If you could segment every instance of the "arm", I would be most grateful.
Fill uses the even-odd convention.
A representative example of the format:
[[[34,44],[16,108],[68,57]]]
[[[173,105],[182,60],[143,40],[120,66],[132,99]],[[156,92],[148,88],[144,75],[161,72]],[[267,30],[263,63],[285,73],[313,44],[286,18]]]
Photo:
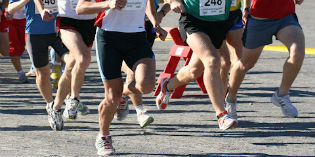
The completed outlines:
[[[160,24],[157,20],[156,7],[153,0],[147,0],[146,13],[146,14],[151,22],[156,33],[159,38],[163,41],[164,41],[167,35],[167,31],[166,31],[158,25]]]
[[[167,3],[165,3],[162,7],[157,14],[157,20],[160,24],[162,21],[162,20],[167,13],[171,10],[170,7],[171,6]]]
[[[21,0],[19,1],[10,3],[8,6],[8,13],[13,15],[15,13],[23,8],[29,1],[30,0]]]
[[[244,9],[242,18],[243,20],[244,25],[246,25],[248,14],[249,16],[249,11],[251,4],[251,0],[246,0],[242,1],[244,2]]]
[[[43,21],[49,21],[54,19],[55,17],[52,11],[53,10],[46,9],[45,10],[44,5],[42,1],[43,0],[34,0],[34,2],[38,10],[38,11],[40,14]]]
[[[181,0],[165,0],[165,3],[168,3],[170,6],[171,10],[172,10],[176,13],[185,13],[186,11],[186,7],[185,9],[184,2]]]
[[[93,14],[104,11],[104,10],[111,9],[120,9],[124,8],[127,2],[127,0],[106,0],[102,2],[95,3],[90,1],[91,0],[79,0],[79,1],[76,8],[76,12],[78,15],[83,14]]]

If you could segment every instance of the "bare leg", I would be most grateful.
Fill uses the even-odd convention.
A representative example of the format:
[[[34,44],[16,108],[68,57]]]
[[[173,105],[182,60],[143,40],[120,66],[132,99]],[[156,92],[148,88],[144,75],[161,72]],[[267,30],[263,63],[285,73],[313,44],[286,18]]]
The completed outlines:
[[[8,56],[9,54],[9,48],[10,48],[9,44],[9,40],[8,33],[6,32],[0,32],[0,42],[1,40],[0,45],[0,57],[1,55],[4,56]]]
[[[290,55],[287,59],[283,67],[283,74],[281,84],[279,89],[279,93],[280,95],[284,95],[289,94],[289,91],[294,81],[298,74],[303,62],[305,54],[305,38],[303,32],[299,27],[295,26],[289,26],[280,30],[277,34],[277,36],[282,43],[287,47],[290,53]]]
[[[41,94],[47,103],[49,103],[53,101],[52,93],[52,89],[50,81],[50,70],[49,65],[47,65],[45,66],[40,68],[36,68],[36,83],[39,90]]]

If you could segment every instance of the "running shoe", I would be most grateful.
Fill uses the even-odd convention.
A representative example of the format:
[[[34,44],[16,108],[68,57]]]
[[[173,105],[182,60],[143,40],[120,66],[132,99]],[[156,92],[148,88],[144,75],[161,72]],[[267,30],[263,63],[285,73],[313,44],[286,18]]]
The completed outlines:
[[[146,110],[142,111],[141,111],[137,113],[137,120],[141,128],[143,128],[150,124],[154,121],[154,118],[153,117],[148,115],[146,111]]]
[[[117,108],[117,110],[115,116],[117,120],[121,121],[125,119],[129,113],[128,97],[129,96],[124,95],[123,94],[122,99],[120,103]]]
[[[34,71],[30,71],[26,73],[25,76],[30,77],[36,77],[36,73]]]
[[[63,130],[64,123],[63,121],[61,109],[55,110],[53,110],[53,103],[47,103],[46,108],[46,110],[48,114],[48,121],[49,123],[51,128],[56,131],[60,131]]]
[[[26,83],[28,82],[28,81],[27,77],[26,77],[24,72],[22,73],[17,74],[19,75],[19,79],[20,83],[23,83],[21,84]]]
[[[65,110],[64,109],[63,115],[65,118],[72,119],[76,119],[77,117],[77,113],[78,107],[80,102],[79,99],[75,98],[70,98],[70,100],[65,101],[66,105]]]
[[[217,116],[218,120],[218,124],[220,129],[223,130],[231,129],[237,126],[238,122],[238,121],[230,116],[227,112],[228,111],[223,111],[225,112],[221,113]]]
[[[167,91],[166,86],[169,80],[168,78],[162,78],[160,84],[160,92],[159,94],[156,98],[156,104],[158,109],[161,110],[165,110],[169,103],[170,96],[172,92]]]
[[[275,105],[279,107],[281,107],[282,112],[284,116],[292,118],[294,118],[298,116],[298,112],[296,108],[292,103],[290,100],[290,99],[289,95],[281,96],[283,97],[278,96],[278,91],[279,90],[275,91],[271,98],[271,102]]]
[[[106,136],[108,137],[100,137],[102,138],[97,137],[96,139],[95,146],[98,152],[97,153],[98,155],[102,155],[102,156],[106,155],[110,155],[115,153],[115,150],[112,145],[112,140],[111,136]]]

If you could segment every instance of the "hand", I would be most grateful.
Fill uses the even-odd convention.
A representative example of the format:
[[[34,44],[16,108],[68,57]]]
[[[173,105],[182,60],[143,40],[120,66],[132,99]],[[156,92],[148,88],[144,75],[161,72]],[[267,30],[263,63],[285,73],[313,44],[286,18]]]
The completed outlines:
[[[304,0],[295,0],[295,3],[299,5],[301,5],[302,4]]]
[[[246,26],[247,20],[247,16],[248,18],[249,12],[245,10],[243,12],[242,18],[244,26]]]
[[[185,13],[186,11],[185,7],[184,7],[183,3],[176,1],[172,1],[170,5],[171,5],[171,10],[172,10],[176,13]]]
[[[8,13],[7,11],[5,15],[7,16],[5,16],[7,20],[12,20],[13,19],[13,15]]]
[[[166,41],[165,40],[167,36],[168,32],[159,26],[157,26],[154,28],[157,35],[162,41]]]
[[[110,5],[110,9],[119,9],[120,10],[126,6],[127,2],[127,0],[110,0],[110,4],[108,5]]]
[[[43,21],[50,21],[54,19],[55,17],[52,11],[52,10],[47,9],[43,9],[40,14]]]

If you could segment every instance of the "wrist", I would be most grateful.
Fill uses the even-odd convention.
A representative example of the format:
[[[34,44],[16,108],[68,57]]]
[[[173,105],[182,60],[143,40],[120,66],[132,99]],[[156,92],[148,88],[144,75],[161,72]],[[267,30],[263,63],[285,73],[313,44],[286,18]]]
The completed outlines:
[[[244,8],[244,10],[245,11],[249,12],[251,10],[249,9],[251,8],[248,7]]]
[[[166,13],[162,8],[161,10],[161,14],[162,12],[163,18],[166,14]]]

